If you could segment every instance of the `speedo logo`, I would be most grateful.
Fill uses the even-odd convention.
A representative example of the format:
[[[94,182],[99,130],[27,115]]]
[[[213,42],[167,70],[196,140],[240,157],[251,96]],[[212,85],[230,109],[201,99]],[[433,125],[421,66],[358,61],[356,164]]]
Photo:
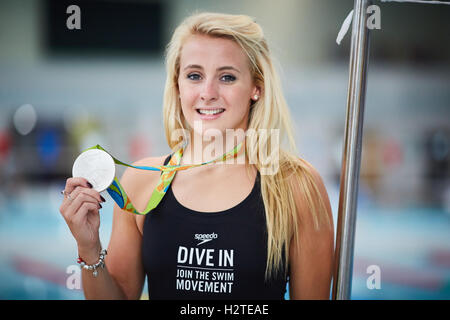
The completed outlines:
[[[195,234],[194,239],[200,241],[197,245],[198,246],[210,241],[211,241],[218,238],[218,236],[216,233],[212,233],[210,234]]]

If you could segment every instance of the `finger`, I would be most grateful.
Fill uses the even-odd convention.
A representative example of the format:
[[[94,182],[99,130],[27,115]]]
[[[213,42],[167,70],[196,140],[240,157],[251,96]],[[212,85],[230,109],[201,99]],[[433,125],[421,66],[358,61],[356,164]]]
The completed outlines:
[[[83,221],[90,212],[97,214],[99,213],[99,209],[97,204],[90,202],[83,202],[79,208],[76,213],[72,218],[72,222],[76,225],[81,225]]]
[[[89,194],[86,193],[82,191],[78,193],[74,199],[70,202],[65,211],[65,218],[69,220],[72,220],[74,216],[79,214],[83,214],[84,211],[79,212],[81,207],[85,203],[89,203],[94,204],[95,208],[100,209],[101,207],[98,200]]]
[[[71,177],[66,180],[65,193],[67,194],[71,194],[74,189],[79,186],[87,188],[92,188],[92,186],[88,181],[87,179],[80,177]]]
[[[87,188],[92,188],[92,186],[85,178],[79,177],[77,177],[67,178],[65,187],[63,192],[64,196],[64,199],[62,205],[61,203],[60,212],[62,213],[70,203],[73,199],[72,195],[71,194],[76,187],[81,186]]]
[[[91,196],[97,200],[99,202],[105,202],[105,199],[101,196],[99,192],[93,189],[92,189],[79,186],[75,188],[70,195],[70,197],[73,201],[73,199],[77,198],[78,195],[82,193],[87,194]]]
[[[101,196],[99,192],[89,187],[84,186],[84,181],[89,184],[86,179],[82,178],[69,178],[67,181],[64,198],[60,208],[60,212],[65,210],[71,203],[76,197],[79,193],[84,192],[90,194],[94,197],[100,202],[105,202],[105,199]],[[83,185],[76,185],[80,183],[83,183]],[[72,191],[68,192],[69,189],[72,189]],[[83,179],[81,180],[74,180],[76,179]],[[75,188],[72,187],[75,186]]]

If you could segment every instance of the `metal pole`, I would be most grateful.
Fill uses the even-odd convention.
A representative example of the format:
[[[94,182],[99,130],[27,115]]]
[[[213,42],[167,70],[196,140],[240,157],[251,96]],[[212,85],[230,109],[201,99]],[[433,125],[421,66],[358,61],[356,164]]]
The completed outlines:
[[[369,31],[366,27],[367,17],[367,8],[371,2],[370,0],[355,0],[354,4],[349,69],[349,84],[347,96],[347,110],[340,184],[340,191],[335,256],[335,264],[332,296],[333,300],[350,300],[352,283],[354,239],[356,220],[356,215],[359,175],[361,159],[362,139],[366,82],[366,70],[368,58]]]

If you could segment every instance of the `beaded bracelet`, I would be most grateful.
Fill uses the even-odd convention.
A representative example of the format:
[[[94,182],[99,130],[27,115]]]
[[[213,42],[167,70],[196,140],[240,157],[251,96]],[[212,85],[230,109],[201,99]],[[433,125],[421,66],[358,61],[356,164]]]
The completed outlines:
[[[80,257],[78,257],[77,262],[80,266],[81,269],[89,270],[93,270],[93,276],[97,278],[98,272],[97,270],[100,266],[103,270],[104,269],[105,263],[104,264],[104,259],[107,254],[107,250],[106,249],[102,249],[100,253],[99,260],[96,264],[91,265],[87,265],[85,261]]]

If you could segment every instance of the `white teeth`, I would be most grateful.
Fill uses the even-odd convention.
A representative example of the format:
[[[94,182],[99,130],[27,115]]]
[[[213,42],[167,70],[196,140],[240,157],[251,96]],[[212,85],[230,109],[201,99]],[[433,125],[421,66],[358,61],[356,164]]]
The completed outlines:
[[[210,115],[220,113],[224,111],[224,109],[216,109],[210,110],[198,109],[198,112],[202,114],[205,114]]]

